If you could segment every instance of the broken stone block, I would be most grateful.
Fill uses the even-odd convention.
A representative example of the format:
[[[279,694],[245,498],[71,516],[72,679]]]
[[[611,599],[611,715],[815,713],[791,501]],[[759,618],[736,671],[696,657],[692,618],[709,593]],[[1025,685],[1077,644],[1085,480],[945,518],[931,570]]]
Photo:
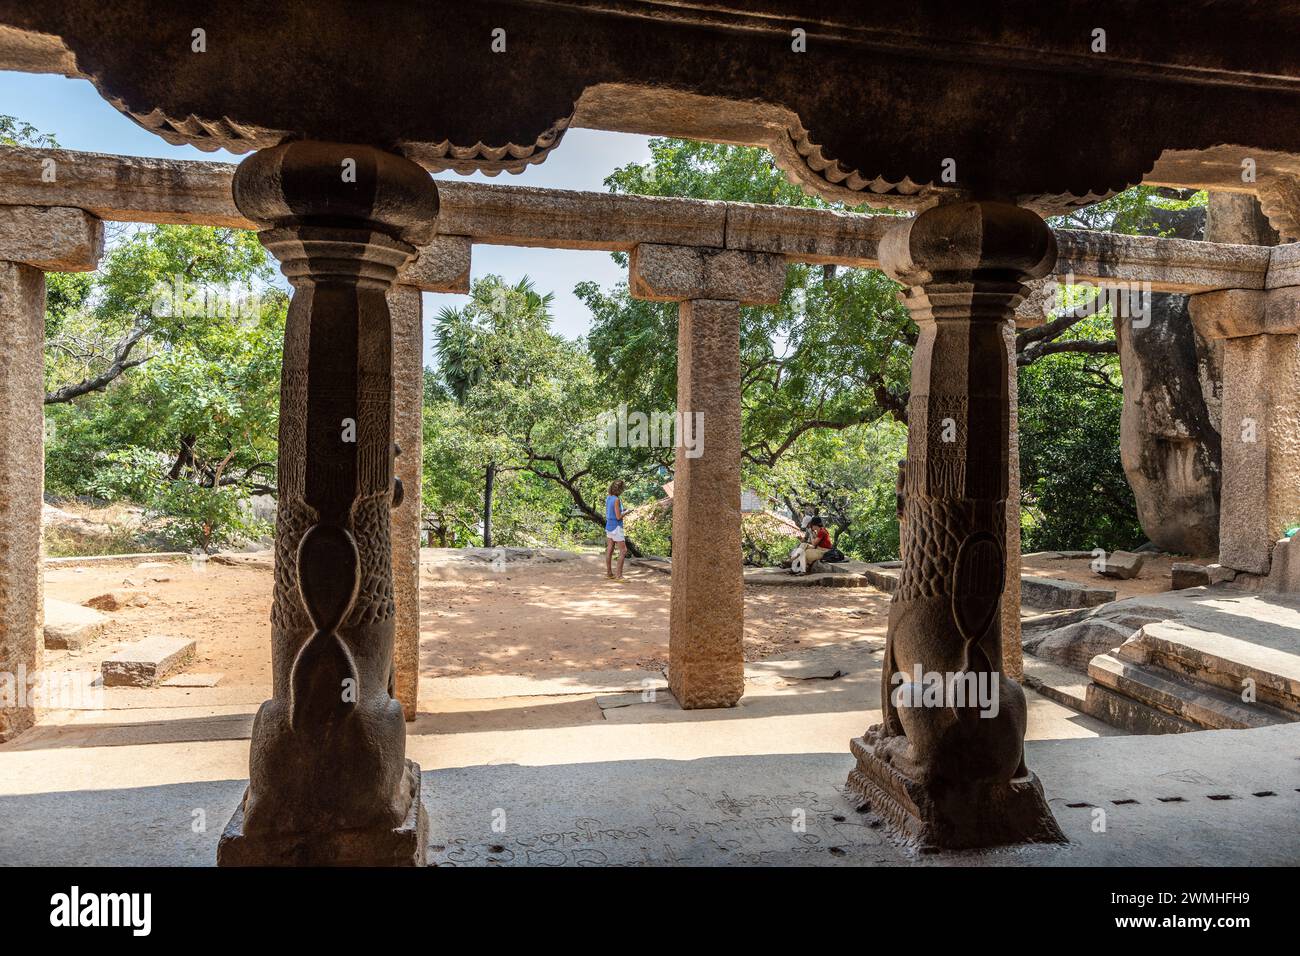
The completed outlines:
[[[1128,580],[1137,577],[1146,557],[1142,554],[1124,551],[1114,551],[1105,559],[1102,570],[1095,572],[1105,577]]]
[[[101,632],[109,619],[99,611],[69,602],[48,598],[44,602],[44,643],[46,648],[55,649],[78,650]]]
[[[1204,566],[1192,563],[1174,563],[1171,568],[1171,590],[1180,590],[1188,588],[1207,586],[1211,585],[1211,579],[1208,569]]]
[[[165,636],[153,636],[134,643],[104,660],[101,667],[104,686],[152,686],[178,669],[191,659],[196,649],[196,640]]]
[[[117,589],[97,596],[83,602],[83,606],[101,611],[116,611],[129,606],[139,607],[148,606],[149,598],[141,592],[128,589]]]
[[[1086,673],[1090,661],[1096,656],[1118,648],[1134,634],[1134,630],[1103,618],[1093,617],[1048,632],[1035,640],[1032,646],[1026,643],[1026,649],[1039,658],[1080,673]]]

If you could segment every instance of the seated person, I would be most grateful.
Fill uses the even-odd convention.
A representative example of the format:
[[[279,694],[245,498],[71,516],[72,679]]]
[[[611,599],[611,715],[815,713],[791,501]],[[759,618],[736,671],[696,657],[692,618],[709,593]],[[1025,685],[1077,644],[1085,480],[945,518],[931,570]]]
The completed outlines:
[[[829,552],[833,546],[832,541],[820,517],[814,516],[807,522],[805,537],[805,541],[791,553],[791,569],[793,573],[801,574],[806,572],[808,566],[816,562]]]

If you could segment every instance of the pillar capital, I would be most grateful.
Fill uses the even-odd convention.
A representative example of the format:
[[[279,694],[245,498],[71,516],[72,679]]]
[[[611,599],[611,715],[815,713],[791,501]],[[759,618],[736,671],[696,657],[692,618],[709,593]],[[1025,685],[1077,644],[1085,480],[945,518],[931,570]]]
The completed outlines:
[[[104,249],[104,232],[102,220],[80,209],[68,207],[0,206],[0,261],[15,262],[48,272],[85,272],[97,269]]]
[[[989,281],[1002,277],[1017,284],[1048,275],[1056,262],[1056,239],[1041,217],[1034,212],[1006,203],[970,201],[937,206],[897,225],[881,241],[879,252],[882,271],[907,286],[924,286],[938,282],[953,282],[978,275]]]
[[[1194,326],[1203,337],[1210,340],[1231,339],[1264,334],[1285,335],[1300,333],[1300,285],[1267,290],[1231,289],[1197,294],[1189,297],[1189,312]]]
[[[785,289],[786,260],[778,254],[698,247],[642,243],[633,249],[630,259],[630,286],[633,297],[654,301],[681,301],[706,299],[738,302],[744,305],[772,304],[779,301]]]

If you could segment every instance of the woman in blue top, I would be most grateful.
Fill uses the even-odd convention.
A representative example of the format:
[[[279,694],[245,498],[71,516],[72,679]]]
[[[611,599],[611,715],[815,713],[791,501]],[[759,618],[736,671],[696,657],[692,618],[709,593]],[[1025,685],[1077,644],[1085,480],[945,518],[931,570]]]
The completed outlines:
[[[626,542],[623,524],[624,513],[620,497],[625,485],[622,480],[616,480],[610,485],[606,499],[606,557],[607,577],[621,583],[623,579],[623,568],[626,555]],[[620,550],[616,575],[612,568],[612,555],[616,542]]]

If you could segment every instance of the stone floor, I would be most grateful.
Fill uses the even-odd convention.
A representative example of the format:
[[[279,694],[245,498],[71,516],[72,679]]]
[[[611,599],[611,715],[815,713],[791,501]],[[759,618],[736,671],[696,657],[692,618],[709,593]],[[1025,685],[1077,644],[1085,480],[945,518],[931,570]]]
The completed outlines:
[[[422,713],[410,727],[408,754],[422,764],[433,862],[462,865],[797,864],[837,865],[956,864],[1262,865],[1300,862],[1300,726],[1134,738],[1032,693],[1028,756],[1070,841],[1070,845],[914,858],[896,848],[839,791],[851,766],[846,742],[876,719],[879,643],[864,641],[748,666],[746,698],[732,710],[683,712],[649,672],[579,673],[562,682],[496,676],[425,682]],[[0,748],[0,864],[211,865],[218,835],[244,790],[249,730],[257,702],[203,687],[170,696],[166,690],[118,690],[105,710],[51,714],[37,730]]]

